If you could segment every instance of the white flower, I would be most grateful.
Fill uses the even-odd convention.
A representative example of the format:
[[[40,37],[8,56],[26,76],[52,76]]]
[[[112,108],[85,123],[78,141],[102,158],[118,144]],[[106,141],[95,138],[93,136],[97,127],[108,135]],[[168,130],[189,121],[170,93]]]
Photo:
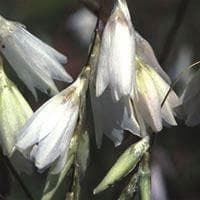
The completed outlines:
[[[17,137],[17,131],[24,125],[26,121],[32,114],[33,113],[31,108],[20,92],[14,84],[9,80],[4,72],[2,67],[2,63],[1,62],[0,71],[0,140],[1,146],[3,150],[4,155],[11,156],[15,150],[14,147]]]
[[[186,115],[186,125],[191,126],[195,126],[199,124],[200,122],[200,71],[199,69],[191,80],[190,80],[185,89],[182,97],[183,99],[183,108]]]
[[[97,68],[96,89],[96,96],[100,96],[105,90],[109,85],[113,99],[117,101],[123,96],[129,96],[133,90],[135,78],[135,71],[133,59],[133,56],[135,52],[135,44],[134,29],[131,20],[127,5],[125,0],[117,0],[115,6],[109,19],[106,25],[103,33],[98,64]]]
[[[71,139],[75,129],[77,122],[79,112],[81,97],[85,93],[87,86],[87,81],[85,78],[79,77],[72,85],[61,92],[52,98],[37,110],[20,131],[20,136],[16,145],[17,149],[23,153],[27,157],[35,162],[35,165],[39,170],[43,170],[56,161],[55,166],[57,173],[61,170],[64,165],[67,158],[67,153]]]
[[[177,125],[176,121],[174,117],[175,114],[173,109],[180,105],[180,100],[173,90],[170,92],[162,108],[161,107],[162,102],[170,87],[166,81],[150,66],[146,64],[144,64],[142,60],[136,56],[136,73],[137,94],[135,97],[134,101],[136,101],[136,105],[139,111],[147,126],[151,128],[155,132],[159,132],[162,128],[162,124],[163,120],[166,125],[173,125],[173,126]]]
[[[94,88],[90,88],[90,92],[92,108],[93,112],[94,123],[96,138],[96,142],[98,147],[102,146],[101,145],[102,139],[103,134],[104,134],[112,140],[116,146],[120,145],[123,139],[124,130],[128,130],[129,131],[135,135],[140,135],[140,129],[138,124],[135,118],[135,115],[129,98],[128,97],[124,97],[120,99],[120,101],[115,102],[112,100],[111,91],[107,88],[102,96],[98,97],[95,96],[95,92]]]
[[[23,80],[26,85],[31,91],[37,99],[37,96],[35,88],[47,93],[49,88],[52,95],[57,93],[58,91],[55,84],[52,79],[55,79],[70,82],[73,80],[66,72],[61,64],[65,64],[67,62],[67,58],[63,55],[51,47],[44,43],[34,36],[27,31],[23,25],[7,20],[0,15],[0,50],[14,69],[21,80]]]
[[[97,33],[93,50],[91,55],[90,62],[91,69],[90,84],[90,97],[93,114],[94,125],[96,138],[96,144],[100,149],[102,141],[103,133],[112,140],[116,146],[120,145],[123,139],[124,130],[127,130],[136,135],[139,135],[140,129],[139,131],[139,126],[135,118],[135,114],[129,97],[123,97],[118,101],[113,101],[112,94],[111,90],[108,87],[105,91],[100,97],[96,97],[96,86],[95,88],[96,77],[97,63],[99,54],[100,46],[100,38],[98,33]]]

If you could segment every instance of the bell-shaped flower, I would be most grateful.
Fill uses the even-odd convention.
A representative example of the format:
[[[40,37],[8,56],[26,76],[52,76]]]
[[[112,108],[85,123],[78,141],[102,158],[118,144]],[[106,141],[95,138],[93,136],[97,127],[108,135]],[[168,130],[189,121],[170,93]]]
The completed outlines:
[[[187,84],[182,97],[184,113],[186,116],[185,115],[186,121],[186,125],[190,126],[194,126],[199,124],[200,122],[200,70],[198,70],[194,76],[189,82],[188,84]]]
[[[20,92],[14,84],[9,80],[4,72],[2,65],[2,63],[0,63],[0,143],[3,150],[4,155],[11,156],[15,150],[14,146],[16,142],[17,138],[17,133],[20,128],[24,125],[27,120],[32,114],[33,113],[31,108]]]
[[[48,167],[53,163],[58,173],[64,165],[67,158],[67,154],[70,142],[73,134],[76,127],[79,114],[80,104],[82,99],[85,94],[87,88],[88,82],[87,78],[82,73],[74,83],[70,86],[49,100],[37,110],[20,131],[19,134],[20,136],[16,145],[16,148],[25,155],[25,156],[34,161],[36,167],[41,171]]]
[[[50,90],[50,94],[56,94],[58,91],[53,79],[71,82],[72,80],[71,76],[67,74],[62,65],[60,64],[65,64],[67,62],[67,58],[63,55],[37,38],[26,30],[24,26],[18,23],[7,20],[0,15],[0,50],[5,57],[16,72],[19,77],[26,85],[31,91],[37,99],[36,88],[46,93]]]
[[[173,90],[170,92],[162,108],[161,109],[161,105],[170,87],[168,83],[150,66],[144,63],[140,58],[136,56],[136,80],[137,88],[136,95],[134,99],[136,103],[138,109],[147,126],[151,128],[155,132],[161,132],[163,120],[166,125],[170,125],[174,126],[177,125],[175,118],[175,113],[173,109],[180,105],[180,100]]]
[[[124,130],[127,130],[136,135],[139,135],[139,126],[135,118],[135,114],[129,97],[123,97],[118,101],[113,101],[111,89],[107,88],[103,94],[99,97],[96,97],[96,89],[95,85],[96,81],[96,73],[99,53],[100,47],[100,38],[98,32],[95,39],[95,42],[91,56],[90,61],[91,70],[90,83],[90,95],[91,105],[93,113],[94,126],[96,138],[96,145],[100,148],[102,142],[102,138],[104,134],[112,140],[116,146],[120,145],[123,139]]]
[[[126,0],[117,0],[111,15],[108,20],[105,27],[102,38],[97,68],[96,87],[96,96],[99,97],[105,90],[108,86],[110,88],[113,100],[117,101],[121,99],[122,96],[130,96],[134,86],[135,78],[135,71],[133,59],[132,55],[133,56],[135,52],[135,36],[134,29],[132,24],[131,19],[127,5]]]

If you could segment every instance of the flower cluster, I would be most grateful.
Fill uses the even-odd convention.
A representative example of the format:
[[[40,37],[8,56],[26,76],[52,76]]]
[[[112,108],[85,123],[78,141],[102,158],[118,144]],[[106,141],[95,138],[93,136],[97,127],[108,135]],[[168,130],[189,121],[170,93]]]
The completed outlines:
[[[79,120],[81,120],[80,111],[85,108],[85,96],[89,87],[90,92],[90,96],[93,113],[97,145],[99,148],[104,134],[112,140],[116,146],[121,144],[124,134],[124,129],[137,136],[145,138],[151,132],[158,132],[162,130],[163,125],[176,125],[174,108],[180,104],[180,100],[173,90],[170,92],[162,108],[161,104],[169,88],[170,79],[160,66],[149,43],[144,39],[134,30],[127,4],[125,0],[117,0],[111,14],[106,23],[102,35],[97,32],[90,56],[89,62],[83,69],[77,80],[68,87],[50,99],[43,105],[28,119],[26,123],[17,133],[17,140],[15,147],[26,157],[34,162],[36,167],[41,171],[53,164],[55,173],[60,172],[66,162],[70,142],[75,132]],[[66,63],[66,57],[42,42],[34,36],[29,33],[22,25],[12,22],[0,17],[0,33],[1,51],[11,65],[30,90],[36,95],[35,87],[45,92],[49,88],[56,93],[57,89],[53,81],[53,78],[70,82],[72,79],[64,70],[61,65]]]
[[[92,64],[94,73],[90,89],[91,100],[92,104],[95,127],[97,145],[100,146],[102,137],[103,134],[107,135],[116,145],[120,145],[123,139],[123,134],[124,130],[128,130],[135,135],[140,136],[144,136],[147,129],[154,132],[158,132],[162,130],[163,122],[165,126],[176,125],[174,108],[180,105],[180,100],[173,90],[171,91],[163,107],[161,109],[161,104],[170,87],[170,79],[160,66],[149,43],[138,33],[134,31],[126,1],[122,1],[118,0],[106,25],[103,33],[102,40],[98,42],[99,50],[95,51],[96,58],[94,58]],[[127,35],[122,37],[122,33]]]

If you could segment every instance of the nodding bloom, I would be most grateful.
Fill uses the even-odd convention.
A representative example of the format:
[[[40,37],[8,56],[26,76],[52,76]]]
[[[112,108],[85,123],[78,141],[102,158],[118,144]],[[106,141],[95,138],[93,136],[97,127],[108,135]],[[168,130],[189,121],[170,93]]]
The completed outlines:
[[[101,147],[102,139],[104,134],[114,142],[115,146],[120,145],[123,139],[123,134],[124,130],[129,130],[132,134],[139,135],[140,129],[138,124],[135,118],[135,114],[131,104],[130,98],[125,96],[118,101],[117,102],[113,100],[112,95],[111,89],[107,88],[103,94],[99,97],[96,97],[96,89],[95,85],[96,81],[96,73],[98,61],[99,52],[100,48],[100,38],[98,33],[95,40],[95,43],[90,61],[91,70],[90,83],[90,97],[93,114],[94,125],[96,138],[96,143],[99,148]]]
[[[140,58],[136,56],[136,83],[137,87],[136,95],[134,99],[139,112],[141,115],[146,125],[151,128],[153,132],[158,132],[162,130],[162,126],[163,120],[165,125],[170,125],[174,126],[177,125],[175,118],[175,113],[173,109],[180,105],[180,100],[174,91],[170,92],[162,108],[161,107],[162,102],[170,87],[168,83],[157,73],[155,69],[147,64]]]
[[[64,165],[67,158],[67,154],[70,142],[73,134],[76,127],[79,114],[80,104],[82,99],[85,94],[87,88],[88,82],[87,78],[81,74],[73,84],[52,98],[39,108],[27,122],[23,128],[19,132],[20,137],[18,139],[16,146],[17,149],[34,162],[36,167],[41,171],[48,167],[53,163],[55,168],[53,171],[56,173],[60,172]]]
[[[186,116],[185,115],[186,121],[186,125],[191,126],[195,126],[199,124],[200,122],[200,70],[198,70],[194,76],[189,82],[188,84],[187,84],[182,97],[184,113]]]
[[[102,38],[99,57],[97,68],[96,87],[96,96],[100,97],[107,87],[110,88],[113,100],[118,101],[124,96],[130,96],[134,86],[135,76],[135,70],[133,60],[133,56],[135,52],[135,35],[134,30],[128,8],[125,0],[117,0],[111,15],[108,20],[105,27]]]
[[[63,55],[34,36],[26,30],[24,26],[18,23],[7,20],[0,15],[0,50],[5,57],[16,72],[19,77],[26,85],[31,91],[37,99],[36,88],[46,93],[50,90],[50,94],[56,94],[58,91],[54,82],[53,83],[53,79],[71,82],[72,80],[71,76],[66,72],[61,64],[65,64],[67,62],[67,58]]]
[[[3,150],[4,155],[11,156],[12,156],[15,149],[14,146],[16,142],[17,138],[17,133],[20,128],[24,125],[27,120],[31,116],[33,112],[27,101],[24,98],[13,82],[8,79],[3,69],[2,64],[1,62],[0,65],[0,143]]]

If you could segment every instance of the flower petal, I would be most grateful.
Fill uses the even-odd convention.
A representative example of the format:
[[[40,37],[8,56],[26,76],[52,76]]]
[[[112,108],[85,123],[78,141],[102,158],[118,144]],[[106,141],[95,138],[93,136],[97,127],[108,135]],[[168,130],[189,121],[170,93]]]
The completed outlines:
[[[103,33],[98,65],[97,69],[96,90],[96,96],[100,96],[104,91],[109,84],[109,88],[110,87],[113,99],[117,101],[123,96],[129,96],[132,92],[135,79],[134,68],[134,62],[132,56],[135,52],[134,31],[133,27],[131,23],[129,13],[126,2],[117,1],[116,5],[106,25]]]
[[[17,23],[11,22],[1,17],[1,25],[2,31],[0,32],[0,36],[2,44],[1,51],[7,59],[16,72],[20,79],[24,81],[27,86],[33,93],[36,97],[35,87],[45,92],[50,88],[53,94],[58,91],[52,79],[62,80],[64,81],[71,82],[72,78],[68,75],[61,64],[66,63],[67,59],[66,57],[38,39],[27,31],[22,26]]]
[[[153,81],[149,74],[147,72],[144,66],[143,66],[138,69],[137,76],[138,95],[136,98],[137,103],[139,110],[141,113],[146,123],[151,127],[153,131],[158,132],[162,129],[161,110],[161,106],[159,97]]]
[[[171,83],[171,81],[169,77],[166,73],[162,68],[158,62],[153,50],[151,46],[148,41],[143,38],[137,31],[135,35],[136,39],[136,53],[144,63],[145,64],[146,64],[153,68],[167,83]]]

